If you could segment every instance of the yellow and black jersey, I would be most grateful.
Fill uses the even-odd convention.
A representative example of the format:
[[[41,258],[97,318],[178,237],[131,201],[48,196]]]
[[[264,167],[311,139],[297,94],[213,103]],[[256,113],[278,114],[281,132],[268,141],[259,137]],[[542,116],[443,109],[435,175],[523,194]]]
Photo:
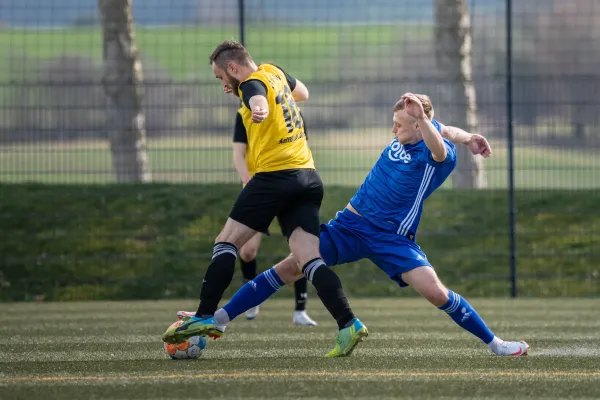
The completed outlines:
[[[246,129],[243,122],[243,119],[240,113],[236,113],[236,117],[233,136],[233,143],[239,143],[248,144],[248,139]],[[245,157],[248,171],[251,178],[254,174],[256,169],[254,165],[254,161],[249,159],[249,152],[247,147]],[[308,141],[308,135],[309,135],[307,126],[306,121],[301,110],[300,115],[302,119],[305,136]]]
[[[246,156],[246,161],[251,173],[260,172],[268,172],[291,169],[314,169],[314,163],[311,152],[307,144],[302,116],[292,96],[295,80],[279,68],[271,64],[262,64],[251,76],[239,85],[239,96],[242,100],[242,105],[238,111],[246,131],[248,148]],[[252,112],[249,105],[249,99],[256,95],[262,95],[266,97],[269,107],[269,114],[265,120],[260,123],[252,123]]]

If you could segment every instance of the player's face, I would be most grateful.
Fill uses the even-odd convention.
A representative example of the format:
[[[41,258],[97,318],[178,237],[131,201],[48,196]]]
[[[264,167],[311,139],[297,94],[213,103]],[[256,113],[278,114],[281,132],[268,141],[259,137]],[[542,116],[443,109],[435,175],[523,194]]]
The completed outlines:
[[[408,115],[405,110],[401,110],[394,113],[393,122],[393,126],[392,131],[394,135],[398,140],[402,144],[411,144],[416,142],[418,137],[418,130],[416,127],[416,123],[413,118]]]
[[[213,72],[216,78],[220,80],[223,87],[225,93],[231,93],[238,97],[238,89],[240,84],[239,80],[235,78],[227,71],[220,68],[214,63],[212,65]]]

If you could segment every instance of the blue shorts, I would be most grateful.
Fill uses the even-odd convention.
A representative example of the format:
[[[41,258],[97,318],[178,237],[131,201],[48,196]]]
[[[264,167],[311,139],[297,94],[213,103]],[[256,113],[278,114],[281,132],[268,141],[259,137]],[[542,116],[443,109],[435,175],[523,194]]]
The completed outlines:
[[[351,262],[366,258],[371,261],[402,287],[408,286],[401,278],[402,274],[418,267],[425,266],[432,267],[425,254],[415,242],[399,234],[381,229],[360,216],[344,208],[344,210],[337,213],[335,218],[326,224],[322,224],[320,228],[320,252],[327,265],[332,266]]]

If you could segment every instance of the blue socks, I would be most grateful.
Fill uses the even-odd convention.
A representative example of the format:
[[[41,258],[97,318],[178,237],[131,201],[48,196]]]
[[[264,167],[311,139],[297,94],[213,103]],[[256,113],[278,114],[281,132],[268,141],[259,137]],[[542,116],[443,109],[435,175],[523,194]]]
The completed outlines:
[[[284,285],[284,284],[278,276],[273,267],[245,284],[236,292],[230,301],[223,308],[227,313],[230,321],[242,313],[255,306],[259,305],[265,301]]]
[[[438,308],[446,313],[461,327],[481,339],[484,343],[488,344],[493,340],[494,335],[474,309],[464,298],[450,290],[449,291],[449,299],[447,303]]]

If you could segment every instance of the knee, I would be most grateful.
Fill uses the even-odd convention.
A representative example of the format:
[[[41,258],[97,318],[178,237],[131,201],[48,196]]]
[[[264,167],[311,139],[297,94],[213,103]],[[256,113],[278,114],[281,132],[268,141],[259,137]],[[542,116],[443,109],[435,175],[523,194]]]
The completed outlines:
[[[219,233],[215,240],[215,244],[220,243],[231,243],[235,245],[234,240],[233,242],[234,236],[224,230]]]
[[[289,242],[289,246],[295,258],[297,263],[301,266],[313,259],[320,257],[319,246],[319,237],[305,231],[301,228],[296,228],[290,237]]]
[[[294,257],[290,256],[280,263],[275,266],[275,270],[280,279],[286,284],[294,282],[303,277],[303,273],[299,270],[297,262]]]
[[[241,236],[234,234],[236,233],[230,232],[222,231],[217,237],[215,240],[215,244],[220,243],[230,243],[234,245],[238,250],[239,251],[241,247],[245,244],[240,237]]]
[[[240,249],[239,254],[241,259],[246,262],[249,262],[257,258],[258,248],[254,246],[251,246],[245,245]]]
[[[448,289],[441,285],[435,285],[421,294],[432,304],[437,307],[442,306],[448,302],[449,298],[449,293]]]

